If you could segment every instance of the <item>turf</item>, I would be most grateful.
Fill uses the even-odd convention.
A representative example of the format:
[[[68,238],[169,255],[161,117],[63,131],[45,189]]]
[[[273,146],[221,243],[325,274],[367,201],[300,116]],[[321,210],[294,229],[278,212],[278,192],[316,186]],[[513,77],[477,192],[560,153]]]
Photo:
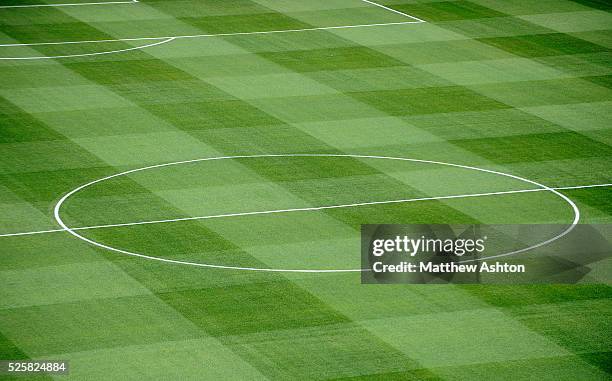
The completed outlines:
[[[0,60],[0,234],[57,229],[52,209],[62,195],[84,183],[135,168],[207,157],[301,153],[382,155],[448,162],[501,171],[557,187],[611,183],[612,23],[609,1],[522,0],[425,1],[381,0],[381,4],[427,21],[419,23],[352,28],[178,39],[158,46],[115,54],[43,60]],[[358,273],[299,274],[210,269],[150,261],[100,249],[63,232],[0,238],[0,359],[68,359],[72,373],[57,379],[241,379],[448,380],[491,379],[601,380],[610,378],[612,358],[612,294],[610,260],[592,263],[588,284],[521,286],[467,285],[361,285]],[[82,226],[532,188],[523,182],[493,174],[429,164],[349,157],[260,157],[199,162],[156,168],[106,180],[77,193],[62,206],[62,217],[71,226]],[[369,223],[567,223],[573,216],[567,204],[547,192],[223,218],[80,231],[85,237],[122,249],[170,259],[221,265],[264,268],[331,269],[359,267],[359,225]],[[405,22],[415,20],[359,0],[143,0],[139,3],[60,7],[0,8],[0,44],[32,43],[272,31]],[[0,58],[75,55],[138,47],[158,40],[0,47]],[[611,187],[562,191],[580,207],[583,223],[612,223]],[[8,0],[1,5],[40,5],[40,0]],[[43,0],[49,5],[67,0]]]

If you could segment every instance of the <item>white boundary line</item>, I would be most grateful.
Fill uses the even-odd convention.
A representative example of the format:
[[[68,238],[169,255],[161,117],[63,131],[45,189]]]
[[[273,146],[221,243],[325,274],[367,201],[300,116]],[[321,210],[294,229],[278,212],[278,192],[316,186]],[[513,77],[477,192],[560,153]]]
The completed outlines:
[[[411,24],[420,24],[420,21],[406,21],[404,22],[382,23],[349,25],[322,27],[266,31],[252,32],[241,32],[227,33],[209,34],[183,35],[156,37],[146,37],[126,38],[114,39],[92,40],[69,41],[55,42],[25,43],[18,43],[0,44],[0,47],[21,47],[34,46],[57,45],[84,44],[142,41],[149,40],[178,39],[198,38],[217,37],[239,36],[250,35],[260,35],[303,32],[332,30],[337,29],[364,28],[371,27]]]
[[[540,183],[518,176],[502,172],[470,166],[436,161],[396,157],[348,154],[260,154],[258,155],[242,155],[205,158],[181,161],[161,164],[144,167],[126,171],[95,180],[80,186],[65,194],[56,204],[54,208],[54,217],[59,226],[75,237],[97,247],[111,251],[131,256],[168,263],[194,266],[208,268],[254,271],[308,273],[362,272],[366,270],[360,269],[291,269],[263,268],[217,265],[168,259],[128,251],[103,244],[83,236],[65,224],[60,215],[61,207],[66,200],[78,192],[90,186],[113,178],[151,169],[190,163],[218,160],[281,157],[315,157],[338,158],[379,159],[404,161],[440,165],[489,173],[511,178],[531,184],[553,193],[565,201],[572,209],[574,216],[572,223],[562,232],[551,238],[529,247],[506,253],[480,258],[478,260],[497,258],[522,253],[548,244],[561,238],[573,230],[580,220],[580,210],[572,200],[560,192]],[[465,260],[457,263],[471,262],[475,260]]]
[[[0,9],[21,8],[26,8],[49,7],[58,7],[79,6],[100,5],[123,4],[134,4],[140,2],[137,0],[132,0],[128,1],[118,1],[98,2],[76,3],[52,4],[38,4],[24,5],[20,5],[0,6]]]
[[[89,53],[69,55],[53,56],[46,56],[24,57],[0,57],[0,60],[40,60],[44,59],[67,58],[86,57],[93,56],[104,55],[143,49],[164,44],[170,42],[174,40],[174,38],[168,38],[168,39],[153,43],[142,46],[128,48],[116,50],[100,52]]]
[[[154,41],[165,40],[161,43],[151,44],[138,47],[105,52],[76,55],[52,56],[28,57],[6,57],[0,58],[0,60],[32,60],[45,59],[68,58],[91,56],[116,53],[142,49],[179,39],[196,38],[228,37],[235,36],[260,35],[320,31],[346,29],[378,27],[387,26],[425,23],[426,21],[368,0],[361,0],[364,2],[393,12],[412,19],[416,21],[409,21],[385,23],[380,23],[349,25],[281,30],[264,31],[256,32],[243,32],[227,33],[209,34],[183,35],[156,37],[148,37],[126,38],[115,39],[93,40],[53,42],[27,43],[20,43],[0,44],[0,47],[19,47],[36,46],[59,45],[86,44],[120,42],[145,41]]]
[[[421,19],[414,16],[412,16],[408,14],[394,9],[375,2],[367,0],[361,0],[364,2],[384,9],[389,11],[406,17],[411,18],[419,22],[425,22],[425,21]]]
[[[548,191],[548,189],[540,188],[534,189],[525,189],[506,191],[453,195],[436,196],[419,198],[390,200],[325,206],[287,209],[224,214],[157,220],[153,220],[111,224],[97,225],[71,228],[75,231],[87,230],[144,225],[199,220],[234,217],[260,215],[296,212],[346,208],[373,205],[378,205],[440,200],[468,198],[489,196],[539,192]],[[66,229],[51,229],[47,230],[13,233],[0,234],[0,237],[11,237],[33,235],[61,232],[66,232]],[[612,183],[596,184],[574,186],[558,187],[550,187],[554,190],[567,190],[584,189],[602,187],[612,187]]]

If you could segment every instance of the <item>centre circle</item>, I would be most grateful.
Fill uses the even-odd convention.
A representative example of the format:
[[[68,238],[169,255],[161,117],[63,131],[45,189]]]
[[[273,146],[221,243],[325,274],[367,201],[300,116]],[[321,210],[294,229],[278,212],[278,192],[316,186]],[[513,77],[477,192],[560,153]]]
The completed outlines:
[[[525,248],[478,259],[482,260],[519,254],[548,244],[568,234],[578,223],[580,219],[580,212],[576,204],[568,197],[554,189],[537,182],[519,176],[497,171],[471,166],[436,161],[397,157],[349,154],[261,154],[257,155],[240,155],[204,158],[160,164],[129,170],[95,180],[75,188],[63,196],[56,204],[54,208],[54,217],[57,223],[66,231],[75,237],[97,247],[107,250],[131,256],[168,263],[208,268],[250,271],[283,272],[314,273],[355,272],[368,271],[361,269],[289,269],[231,266],[176,260],[133,252],[110,246],[85,237],[66,224],[61,217],[61,207],[68,199],[84,189],[111,179],[139,172],[160,168],[200,162],[223,160],[258,158],[309,157],[316,158],[349,158],[379,160],[392,160],[437,165],[464,169],[493,174],[521,181],[528,184],[536,186],[543,190],[551,193],[560,198],[570,206],[574,214],[573,219],[567,228],[554,237]],[[474,260],[466,260],[458,263],[470,262]]]

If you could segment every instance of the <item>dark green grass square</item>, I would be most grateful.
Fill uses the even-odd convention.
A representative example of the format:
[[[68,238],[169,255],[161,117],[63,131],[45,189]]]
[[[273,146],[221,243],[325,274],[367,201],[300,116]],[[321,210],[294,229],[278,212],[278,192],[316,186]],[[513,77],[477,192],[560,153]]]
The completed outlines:
[[[534,331],[552,340],[572,352],[578,353],[593,352],[607,352],[612,350],[612,333],[610,329],[610,322],[612,318],[612,303],[610,299],[570,301],[564,303],[536,305],[512,308],[509,312],[520,322]]]
[[[183,265],[170,265],[166,263],[125,256],[114,256],[113,262],[129,275],[151,291],[159,293],[163,293],[193,289],[202,289],[220,287],[249,284],[261,282],[271,282],[283,280],[283,276],[278,273],[267,273],[256,271],[222,270],[204,269],[200,267]],[[207,259],[214,260],[221,264],[228,261],[227,255],[235,255],[237,251],[229,252],[219,252],[207,255]],[[233,265],[255,263],[255,259],[244,256],[243,258],[228,258],[234,261]]]
[[[497,163],[514,163],[518,162],[556,160],[612,156],[612,147],[596,141],[575,132],[563,132],[559,133],[533,134],[494,138],[455,140],[451,141],[460,147]]]
[[[608,77],[595,77],[569,78],[549,80],[526,81],[477,85],[471,86],[471,88],[487,96],[513,106],[514,107],[525,107],[547,105],[561,105],[565,104],[599,102],[612,100],[612,93],[605,85],[610,82]]]
[[[349,176],[379,174],[379,171],[361,162],[357,159],[348,157],[335,158],[323,157],[283,157],[273,158],[249,159],[238,160],[240,162],[263,177],[276,182],[288,182],[311,179],[336,178]]]
[[[223,343],[229,347],[270,379],[288,379],[303,380],[334,379],[341,377],[393,371],[407,371],[420,367],[418,363],[360,326],[353,324],[339,325],[263,333],[222,338]]]
[[[210,33],[230,33],[251,32],[281,30],[310,28],[311,25],[300,21],[279,13],[260,13],[256,14],[245,14],[237,15],[215,16],[196,18],[178,18],[178,20],[188,23]]]
[[[12,360],[29,359],[29,357],[22,351],[17,347],[13,343],[13,342],[6,337],[0,332],[0,359],[5,360]]]
[[[103,167],[106,164],[77,145],[67,140],[54,140],[50,141],[15,143],[7,143],[3,145],[4,155],[6,155],[0,163],[0,173],[7,174],[39,172],[66,170],[81,168]]]
[[[369,224],[446,224],[450,223],[473,224],[478,224],[480,221],[441,202],[432,201],[421,203],[402,203],[386,205],[355,207],[357,208],[331,209],[326,211],[326,213],[358,231],[365,220]]]
[[[434,374],[432,370],[428,369],[417,369],[400,372],[387,372],[349,377],[334,378],[333,381],[442,381],[445,379]]]
[[[586,204],[599,210],[609,216],[612,215],[612,203],[609,201],[612,200],[612,189],[608,187],[603,187],[600,188],[573,190],[566,191],[573,200]]]
[[[469,1],[460,1],[448,1],[424,3],[412,4],[389,4],[392,8],[415,16],[426,20],[430,22],[449,21],[457,20],[489,18],[494,17],[503,17],[505,14]]]
[[[89,40],[111,39],[112,37],[85,23],[77,22],[67,22],[63,23],[43,24],[11,25],[2,25],[2,32],[22,43],[55,42]]]
[[[606,352],[583,353],[579,354],[580,357],[589,363],[594,365],[611,375],[612,375],[612,351],[604,351]]]
[[[341,172],[333,176],[323,176],[315,177],[305,180],[290,180],[283,183],[283,187],[303,199],[314,205],[350,204],[357,202],[402,199],[420,197],[425,197],[424,193],[394,178],[383,173],[371,173],[355,175],[348,175]]]
[[[0,147],[2,143],[13,143],[58,140],[65,140],[64,136],[59,134],[52,130],[29,114],[21,111],[0,96]]]
[[[191,102],[171,104],[145,105],[144,107],[159,117],[171,123],[178,128],[186,131],[219,128],[236,128],[269,125],[282,124],[281,121],[251,105],[243,101],[237,100],[229,100],[227,101]]]
[[[564,381],[587,380],[603,380],[607,377],[601,370],[588,364],[580,354],[542,358],[531,358],[516,360],[482,363],[457,366],[435,368],[431,370],[446,380],[547,380]]]
[[[72,63],[65,63],[64,65],[89,79],[101,84],[116,84],[137,83],[159,81],[176,81],[193,79],[192,76],[160,60],[148,59],[139,59],[141,60],[118,61],[99,61]]]
[[[573,1],[592,8],[602,10],[608,11],[612,10],[612,3],[608,0],[573,0]]]
[[[191,131],[191,135],[205,142],[226,152],[230,152],[234,154],[244,154],[246,155],[258,153],[292,153],[301,152],[303,153],[314,152],[318,153],[330,151],[330,147],[326,144],[310,135],[301,132],[295,128],[287,125],[267,125],[263,126],[255,126],[243,128],[221,128],[195,131]]]
[[[156,294],[163,300],[209,334],[215,336],[225,336],[288,329],[311,327],[349,322],[347,318],[330,308],[310,294],[289,281],[263,283],[184,291]]]
[[[148,104],[165,104],[213,101],[234,100],[236,98],[212,85],[196,79],[172,80],[159,80],[149,81],[152,76],[139,83],[124,83],[119,80],[124,76],[121,75],[118,82],[110,87],[113,91],[139,105]]]
[[[371,105],[393,116],[399,116],[442,113],[468,111],[479,111],[510,108],[510,106],[477,93],[464,87],[456,86],[444,87],[379,91],[361,92],[350,93],[354,98]]]
[[[123,192],[113,197],[91,198],[83,198],[80,194],[70,199],[63,207],[63,212],[64,220],[69,224],[73,226],[88,226],[148,220],[154,220],[185,217],[185,213],[155,195],[145,191],[138,193],[134,192],[133,194]],[[96,232],[96,235],[103,235],[103,232]],[[120,237],[121,233],[112,233]],[[156,230],[152,226],[150,230]],[[92,189],[96,189],[95,185]]]
[[[312,72],[308,76],[318,82],[342,92],[353,92],[377,90],[421,88],[440,86],[449,86],[454,84],[447,80],[415,67],[407,66],[395,66],[393,67],[356,70],[336,70]]]
[[[83,169],[68,169],[52,171],[42,171],[24,172],[5,174],[0,175],[0,183],[22,199],[31,202],[51,202],[69,190],[77,187],[88,181],[103,177],[116,172],[116,168],[100,166]],[[105,187],[100,187],[95,191],[100,190]]]
[[[597,85],[605,87],[609,89],[612,89],[612,75],[607,75],[603,76],[596,76],[584,77],[584,79],[588,81]]]
[[[466,20],[448,21],[443,23],[444,28],[461,34],[468,38],[502,37],[520,35],[529,35],[543,33],[553,33],[554,30],[544,27],[516,17],[497,17],[495,18],[489,18],[474,20]]]
[[[304,72],[328,70],[358,69],[365,68],[402,66],[406,65],[400,61],[366,47],[340,47],[338,48],[286,51],[282,52],[270,52],[258,53],[259,56],[297,72]]]
[[[612,72],[612,51],[593,53],[543,57],[535,58],[533,60],[574,77],[580,77],[595,78],[600,75]],[[603,86],[610,87],[610,84],[597,79],[592,82],[597,84],[599,80]]]
[[[484,38],[478,40],[498,48],[517,55],[525,57],[537,57],[561,55],[567,55],[610,51],[610,49],[604,47],[563,33],[552,33],[548,34],[543,34],[529,35],[510,37]]]
[[[86,231],[82,231],[82,235],[103,243],[137,253],[141,253],[155,257],[194,262],[221,265],[238,265],[246,267],[266,267],[266,265],[242,251],[229,241],[197,221],[181,221],[165,223],[138,225],[124,227],[97,229]],[[123,258],[125,254],[104,252],[108,258],[115,260]],[[127,218],[125,222],[135,221]]]
[[[608,299],[612,298],[612,287],[601,284],[590,284],[588,285],[485,285],[465,285],[460,287],[464,289],[484,300],[489,304],[496,307],[514,307],[544,304],[569,302],[580,300],[603,299]]]
[[[193,17],[200,15],[208,16],[213,15],[251,14],[264,13],[269,13],[270,9],[263,6],[251,0],[233,0],[213,1],[191,0],[176,1],[160,0],[149,0],[146,5],[153,7],[159,11],[177,18],[188,16]]]

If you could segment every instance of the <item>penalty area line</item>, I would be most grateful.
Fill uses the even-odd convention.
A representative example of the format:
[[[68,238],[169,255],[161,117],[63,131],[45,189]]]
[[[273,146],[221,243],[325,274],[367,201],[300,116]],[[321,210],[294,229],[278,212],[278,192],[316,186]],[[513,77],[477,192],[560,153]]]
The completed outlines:
[[[378,3],[368,0],[361,0],[364,2],[381,8],[400,15],[413,19],[419,22],[427,22],[423,20],[414,16],[408,14],[397,10]]]
[[[611,187],[612,183],[607,183],[603,184],[598,184],[558,187],[527,189],[506,191],[440,196],[378,201],[325,206],[284,209],[223,214],[169,219],[110,224],[70,228],[75,231],[144,225],[178,222],[246,216],[265,215],[283,213],[326,210],[364,206],[406,203],[412,202],[467,198],[525,193],[542,192],[552,190],[572,190],[605,187]],[[68,231],[65,229],[52,229],[46,230],[14,233],[0,234],[0,237],[11,237],[35,235]]]
[[[233,36],[266,35],[290,33],[339,30],[346,29],[367,28],[389,26],[394,26],[425,23],[426,21],[410,15],[374,2],[369,0],[361,0],[370,5],[376,6],[411,19],[411,21],[362,24],[293,29],[247,32],[239,32],[208,34],[165,36],[155,37],[141,37],[112,39],[68,41],[29,43],[12,43],[0,44],[0,47],[29,47],[104,43],[123,42],[150,41],[162,41],[158,43],[153,43],[142,46],[109,51],[80,54],[52,56],[18,57],[0,57],[0,60],[34,60],[67,58],[84,57],[111,54],[143,49],[152,47],[179,39],[196,38],[231,37]],[[64,6],[118,4],[123,4],[138,3],[138,0],[130,0],[128,1],[118,1],[102,2],[55,4],[40,4],[8,6],[0,6],[0,9],[5,8],[59,7]]]
[[[341,29],[362,28],[399,25],[414,24],[422,23],[419,21],[402,21],[404,22],[383,23],[365,24],[319,27],[295,29],[249,32],[241,32],[210,34],[184,35],[152,37],[141,37],[97,40],[83,40],[71,41],[49,42],[27,43],[14,43],[0,44],[0,47],[20,47],[35,46],[58,45],[85,44],[140,41],[155,40],[199,38],[226,37],[253,35],[260,35],[303,32],[318,31]]]

